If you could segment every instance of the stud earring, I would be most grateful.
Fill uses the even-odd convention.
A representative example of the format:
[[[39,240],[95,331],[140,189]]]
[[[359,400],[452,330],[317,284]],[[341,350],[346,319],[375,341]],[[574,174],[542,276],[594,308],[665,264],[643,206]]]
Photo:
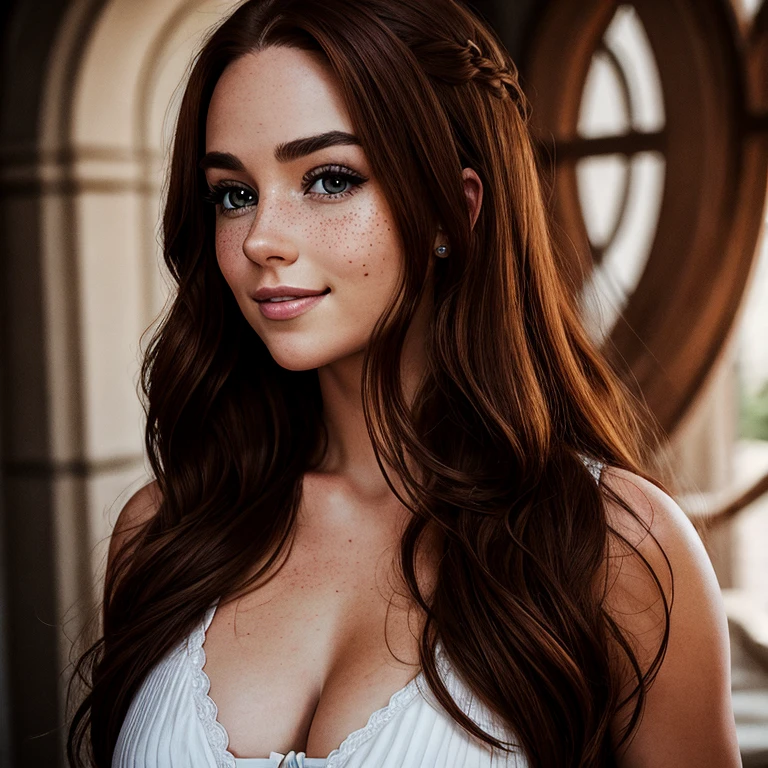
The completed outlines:
[[[437,256],[443,258],[448,255],[448,247],[445,245],[441,245],[435,248],[435,252]]]

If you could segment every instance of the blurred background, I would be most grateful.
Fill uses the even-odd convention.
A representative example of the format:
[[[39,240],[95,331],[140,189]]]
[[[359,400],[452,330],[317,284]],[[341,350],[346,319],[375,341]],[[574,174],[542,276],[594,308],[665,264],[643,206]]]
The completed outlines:
[[[704,537],[723,592],[732,634],[734,707],[745,766],[768,766],[768,239],[764,228],[768,159],[768,0],[479,0],[472,5],[494,26],[514,57],[533,108],[533,127],[545,172],[554,183],[551,203],[586,322],[624,378],[646,400],[668,437],[669,486]],[[85,623],[100,599],[108,536],[123,502],[148,479],[142,444],[143,415],[136,391],[142,335],[161,312],[171,290],[158,253],[158,213],[171,133],[184,77],[206,31],[234,6],[219,0],[8,0],[0,11],[0,313],[0,766],[63,767],[64,697],[73,652],[90,636]]]

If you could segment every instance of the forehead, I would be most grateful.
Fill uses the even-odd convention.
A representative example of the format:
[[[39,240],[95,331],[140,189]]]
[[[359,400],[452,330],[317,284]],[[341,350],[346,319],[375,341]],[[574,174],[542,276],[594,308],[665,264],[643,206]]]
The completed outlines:
[[[216,86],[209,107],[206,124],[206,151],[228,151],[245,158],[249,151],[271,150],[276,144],[296,138],[334,130],[354,131],[341,95],[335,75],[320,54],[289,47],[270,47],[259,52],[247,54],[235,60],[225,69]]]

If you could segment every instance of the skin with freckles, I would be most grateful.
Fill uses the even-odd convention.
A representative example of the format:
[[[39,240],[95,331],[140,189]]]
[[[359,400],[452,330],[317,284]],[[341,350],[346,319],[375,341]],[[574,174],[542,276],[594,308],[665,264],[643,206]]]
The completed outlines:
[[[338,144],[286,162],[275,159],[275,148],[288,141],[335,131],[355,134],[329,66],[313,53],[285,47],[274,47],[238,58],[225,70],[214,91],[206,122],[206,153],[225,153],[239,160],[242,170],[234,171],[212,164],[205,169],[208,186],[218,190],[216,249],[219,266],[244,315],[279,365],[290,370],[318,369],[329,435],[327,466],[371,490],[376,485],[384,493],[385,484],[374,457],[362,417],[359,382],[364,350],[375,324],[395,292],[402,262],[401,243],[386,200],[360,145]],[[263,316],[251,294],[261,287],[282,285],[331,292],[309,311],[291,320],[272,320]],[[424,327],[429,296],[412,324],[405,348],[403,377],[406,393],[419,376]],[[482,198],[482,184],[473,169],[464,169],[465,188],[472,224],[477,219]],[[445,243],[437,231],[434,246]]]
[[[369,168],[329,68],[314,54],[287,48],[269,48],[233,61],[217,84],[207,117],[205,173],[216,210],[216,256],[222,273],[248,323],[280,366],[290,371],[317,369],[329,442],[324,464],[301,477],[301,496],[282,568],[247,594],[220,603],[205,636],[205,670],[231,755],[257,758],[294,749],[315,758],[328,755],[416,675],[425,616],[408,601],[416,591],[429,600],[434,584],[444,606],[458,607],[438,629],[456,645],[465,668],[474,668],[475,694],[499,683],[507,719],[529,725],[535,753],[553,744],[563,757],[582,734],[581,717],[600,715],[589,695],[603,696],[606,673],[616,674],[617,692],[629,694],[664,640],[669,640],[661,669],[647,693],[641,724],[615,764],[625,768],[722,768],[741,764],[730,697],[728,627],[715,574],[693,526],[673,500],[646,478],[618,466],[642,467],[633,411],[618,394],[618,384],[582,336],[574,316],[565,313],[567,288],[554,278],[548,239],[538,230],[546,211],[537,204],[533,152],[521,132],[521,181],[520,211],[508,221],[530,232],[530,258],[514,266],[540,265],[514,277],[510,267],[506,289],[531,283],[519,316],[531,319],[531,328],[506,337],[538,359],[552,360],[551,372],[513,381],[524,357],[499,358],[499,375],[482,380],[505,395],[488,400],[482,411],[492,423],[525,436],[528,420],[551,433],[536,395],[560,388],[567,399],[556,398],[548,416],[571,422],[569,443],[526,438],[533,451],[601,445],[605,521],[615,533],[593,584],[587,558],[598,558],[595,505],[574,504],[567,488],[558,504],[538,478],[563,479],[567,462],[549,456],[546,473],[532,478],[533,505],[509,510],[535,520],[542,537],[529,557],[514,562],[532,564],[533,590],[521,589],[520,568],[484,587],[488,566],[509,556],[510,517],[466,532],[463,550],[437,568],[440,551],[428,535],[413,564],[419,590],[406,590],[397,558],[407,515],[383,478],[365,426],[360,398],[360,364],[372,329],[392,297],[403,265],[403,252],[387,201]],[[281,321],[267,318],[251,296],[257,289],[282,284],[330,292],[303,315]],[[502,632],[513,642],[524,616],[540,615],[551,585],[552,609],[519,644],[526,667],[561,670],[574,682],[560,691],[536,674],[528,675],[503,645],[484,642]],[[110,546],[109,570],[128,535],[158,512],[157,481],[136,494],[120,514]],[[426,296],[408,333],[402,369],[406,396],[421,372],[426,325],[432,311],[428,271]],[[470,225],[474,226],[483,198],[478,174],[466,167],[463,174]],[[184,161],[197,153],[196,134],[184,132],[189,144],[178,157],[176,194],[191,174]],[[244,534],[235,547],[219,552],[219,574],[247,549],[261,544]],[[613,623],[591,621],[581,607],[589,585],[597,590],[588,615],[602,609]],[[637,651],[626,665],[616,639],[599,640],[609,626]],[[632,710],[612,714],[611,737],[617,745]],[[660,598],[673,603],[666,567],[675,576],[674,605],[667,633]],[[491,141],[480,144],[503,172],[508,161]],[[499,415],[515,396],[531,407],[514,417]],[[538,685],[546,685],[548,702],[566,702],[565,710],[551,709],[535,695]],[[506,200],[507,186],[488,177],[489,193]],[[488,324],[490,345],[478,347],[491,356],[499,349]],[[170,223],[183,223],[186,209],[179,201]],[[573,626],[595,641],[567,640]],[[491,213],[502,221],[518,202]],[[152,379],[154,393],[173,377]],[[545,764],[587,764],[563,758]],[[447,513],[464,504],[457,493]],[[533,387],[532,397],[523,397],[523,383]],[[199,551],[208,547],[207,537],[198,536]],[[513,708],[515,691],[528,694]],[[477,648],[491,664],[478,665]],[[149,630],[141,652],[156,638]],[[603,665],[604,650],[618,657]],[[513,133],[497,123],[502,138]],[[562,572],[576,581],[565,585]]]
[[[218,606],[205,638],[206,667],[219,720],[227,729],[231,753],[239,757],[265,757],[272,751],[304,750],[310,756],[326,756],[415,675],[423,619],[402,596],[405,588],[394,580],[403,524],[409,514],[389,488],[377,463],[363,417],[360,380],[364,352],[375,324],[395,293],[403,261],[402,245],[388,205],[359,143],[336,143],[305,154],[290,150],[291,142],[321,135],[355,132],[329,66],[314,53],[286,47],[272,47],[234,60],[219,79],[207,114],[205,175],[216,210],[216,256],[221,271],[245,318],[281,367],[295,371],[317,368],[329,441],[323,465],[305,476],[294,545],[283,568],[266,584],[241,599]],[[307,312],[286,321],[266,318],[252,296],[260,287],[281,285],[330,292]],[[428,289],[405,338],[402,373],[406,395],[421,375],[425,326],[433,300]],[[470,224],[476,221],[482,198],[482,184],[473,169],[463,169]],[[434,576],[434,563],[426,546],[420,576],[426,592]],[[448,243],[437,230],[433,247]]]
[[[371,175],[361,146],[334,146],[284,164],[274,159],[273,148],[286,140],[337,130],[355,133],[334,89],[330,74],[310,53],[274,48],[237,59],[224,73],[215,90],[208,115],[206,150],[228,152],[241,160],[246,170],[238,172],[209,168],[206,175],[210,185],[238,182],[250,193],[250,204],[229,211],[218,209],[215,247],[220,268],[245,316],[280,365],[291,370],[312,369],[362,351],[371,328],[395,289],[400,263],[400,245],[382,192]],[[320,290],[331,289],[331,293],[310,312],[287,322],[266,319],[248,294],[261,286],[282,285]],[[358,183],[331,173],[304,185],[304,174],[329,165],[342,166],[367,181]]]

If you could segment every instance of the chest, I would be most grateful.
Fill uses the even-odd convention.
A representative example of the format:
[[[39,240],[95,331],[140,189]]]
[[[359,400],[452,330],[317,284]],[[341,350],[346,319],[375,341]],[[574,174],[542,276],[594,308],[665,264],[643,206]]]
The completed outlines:
[[[229,735],[229,751],[237,757],[266,757],[272,752],[304,751],[310,757],[324,757],[354,731],[365,726],[370,714],[386,705],[392,695],[418,674],[418,646],[424,618],[414,606],[401,579],[398,563],[401,532],[406,518],[390,503],[364,505],[333,493],[305,494],[293,545],[283,565],[270,580],[242,598],[219,604],[205,636],[206,672],[211,682],[209,694],[218,707],[218,719]],[[427,588],[434,577],[434,559],[427,555],[420,559],[420,580]]]

